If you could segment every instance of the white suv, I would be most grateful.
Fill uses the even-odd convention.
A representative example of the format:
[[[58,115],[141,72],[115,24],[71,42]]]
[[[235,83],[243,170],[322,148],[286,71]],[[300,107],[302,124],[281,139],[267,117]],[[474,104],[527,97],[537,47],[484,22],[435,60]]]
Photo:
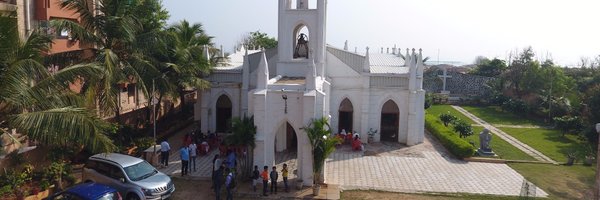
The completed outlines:
[[[108,185],[118,190],[126,200],[146,200],[165,199],[169,198],[175,189],[170,177],[157,170],[147,162],[139,158],[133,157],[126,155],[114,153],[98,154],[90,157],[83,169],[82,178],[85,182],[96,182]]]

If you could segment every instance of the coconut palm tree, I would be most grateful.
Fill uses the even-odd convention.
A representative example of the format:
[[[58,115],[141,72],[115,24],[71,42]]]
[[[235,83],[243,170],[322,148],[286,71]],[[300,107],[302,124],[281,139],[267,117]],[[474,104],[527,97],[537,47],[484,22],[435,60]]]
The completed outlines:
[[[99,65],[103,71],[97,75],[97,81],[86,81],[87,87],[83,92],[89,97],[88,101],[94,102],[99,107],[103,114],[107,114],[114,113],[116,121],[120,123],[119,89],[116,85],[134,82],[138,83],[142,92],[147,95],[145,80],[141,78],[141,73],[153,70],[154,66],[145,60],[143,55],[137,54],[134,48],[135,37],[137,32],[141,29],[140,23],[132,12],[132,8],[131,1],[105,0],[99,0],[95,5],[90,5],[88,0],[65,0],[60,3],[61,8],[68,10],[72,10],[80,15],[80,22],[63,19],[55,19],[51,21],[52,27],[59,31],[65,30],[69,32],[72,39],[77,40],[84,44],[93,45],[95,48],[95,61],[94,65]]]
[[[91,65],[87,66],[79,65],[68,67],[51,74],[40,62],[42,53],[47,52],[51,43],[51,38],[35,30],[22,42],[16,33],[16,26],[12,26],[8,23],[0,23],[0,43],[12,45],[0,48],[0,85],[0,132],[15,128],[18,132],[23,133],[44,144],[69,146],[82,145],[93,152],[107,152],[116,149],[106,134],[110,128],[110,124],[97,117],[93,110],[88,109],[83,97],[74,93],[69,90],[69,84],[82,76],[90,76],[101,71],[98,67]],[[17,42],[7,42],[8,39]]]
[[[205,55],[206,48],[213,46],[211,41],[213,37],[207,35],[200,23],[192,24],[185,20],[179,23],[170,26],[167,30],[170,37],[166,37],[166,43],[164,67],[168,71],[167,75],[177,88],[182,106],[185,104],[184,97],[186,90],[193,89],[203,89],[209,87],[209,83],[201,78],[208,75],[214,65],[211,64],[209,55]]]
[[[225,136],[225,144],[229,145],[242,147],[246,153],[244,156],[238,156],[238,162],[241,169],[241,177],[246,178],[250,177],[252,170],[253,152],[255,145],[256,125],[255,127],[253,115],[250,117],[244,116],[241,118],[236,117],[232,119],[232,134]]]

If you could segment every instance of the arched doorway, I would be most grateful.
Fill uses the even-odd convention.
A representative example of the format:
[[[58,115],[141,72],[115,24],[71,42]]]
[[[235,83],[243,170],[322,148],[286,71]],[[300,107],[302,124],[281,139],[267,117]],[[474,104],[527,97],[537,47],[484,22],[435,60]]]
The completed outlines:
[[[230,123],[232,116],[232,103],[230,99],[225,95],[221,95],[218,99],[216,105],[216,132],[224,133],[229,131],[230,129]]]
[[[352,131],[353,129],[353,106],[349,99],[345,98],[340,104],[339,111],[338,132],[342,132],[342,129],[346,130],[346,132]]]
[[[293,152],[297,151],[297,138],[296,133],[293,127],[288,123],[286,123],[286,149],[288,152],[295,151]]]
[[[398,142],[399,122],[399,109],[396,103],[392,100],[388,100],[382,107],[381,116],[381,141],[385,141]]]
[[[289,122],[285,122],[280,125],[275,136],[274,149],[275,161],[275,165],[279,171],[283,168],[283,164],[286,164],[288,166],[288,170],[290,170],[288,174],[290,179],[296,178],[297,174],[293,173],[294,170],[298,169],[298,140],[295,129]],[[283,180],[280,174],[279,182]]]

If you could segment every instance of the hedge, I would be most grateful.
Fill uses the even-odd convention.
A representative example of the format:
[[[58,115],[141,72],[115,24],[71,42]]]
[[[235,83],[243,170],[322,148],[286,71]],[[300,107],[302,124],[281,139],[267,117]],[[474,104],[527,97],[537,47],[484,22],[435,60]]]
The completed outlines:
[[[425,125],[426,129],[436,137],[446,149],[447,149],[454,155],[459,158],[464,158],[473,156],[475,152],[473,146],[466,141],[462,139],[448,127],[445,127],[441,121],[435,116],[430,114],[426,114],[425,119]]]

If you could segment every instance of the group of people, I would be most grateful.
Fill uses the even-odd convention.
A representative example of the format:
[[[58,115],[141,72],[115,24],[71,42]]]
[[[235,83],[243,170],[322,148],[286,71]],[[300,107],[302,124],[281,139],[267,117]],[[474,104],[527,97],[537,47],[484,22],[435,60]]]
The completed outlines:
[[[196,163],[197,158],[199,154],[204,154],[210,151],[210,147],[206,140],[210,137],[207,137],[203,134],[199,136],[193,131],[185,135],[183,139],[183,143],[179,151],[181,162],[181,176],[186,176],[192,169],[194,172],[197,170]],[[169,156],[171,148],[169,143],[164,139],[160,144],[160,154],[161,152],[160,163],[162,167],[168,167],[169,163]],[[197,145],[198,141],[200,141],[200,145]]]
[[[273,166],[271,172],[268,171],[268,166],[263,166],[263,171],[259,174],[258,166],[255,165],[253,173],[253,182],[252,186],[255,193],[257,189],[257,185],[262,178],[263,188],[263,196],[268,196],[269,182],[269,179],[271,183],[270,192],[272,194],[277,194],[278,187],[277,182],[279,175],[276,166]],[[288,179],[288,171],[287,164],[284,163],[281,170],[281,174],[283,179],[284,187],[285,192],[289,192]]]
[[[223,186],[225,186],[227,193],[227,198],[228,200],[232,199],[232,189],[235,188],[235,175],[237,163],[236,162],[236,155],[234,150],[228,150],[226,158],[221,158],[220,154],[215,155],[213,159],[212,178],[213,183],[212,188],[214,190],[217,200],[220,200],[220,194]]]
[[[354,151],[363,151],[364,149],[364,147],[361,140],[359,135],[358,132],[354,132],[352,131],[348,132],[347,133],[345,129],[342,129],[342,130],[339,134],[335,134],[334,137],[340,138],[345,143],[349,143]]]

